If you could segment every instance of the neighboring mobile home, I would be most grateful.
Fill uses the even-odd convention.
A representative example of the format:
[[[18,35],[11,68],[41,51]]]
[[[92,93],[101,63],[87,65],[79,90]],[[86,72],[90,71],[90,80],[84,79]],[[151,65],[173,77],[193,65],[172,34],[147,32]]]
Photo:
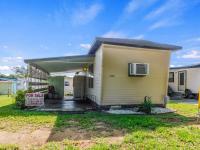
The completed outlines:
[[[0,78],[0,95],[6,95],[15,94],[17,89],[17,79],[7,78]]]
[[[153,104],[157,105],[164,106],[164,99],[167,95],[168,79],[168,70],[171,52],[182,48],[181,47],[173,45],[164,44],[143,40],[124,39],[114,38],[96,38],[87,55],[59,57],[50,58],[34,59],[24,60],[30,66],[42,70],[48,74],[52,72],[59,72],[79,69],[85,71],[87,75],[85,82],[85,97],[89,99],[101,107],[105,107],[113,105],[137,105],[143,102],[145,96],[150,96]]]
[[[198,95],[197,94],[200,89],[200,64],[197,64],[193,65],[177,67],[170,68],[169,77],[169,85],[175,93],[176,92],[185,93],[186,89],[191,91],[194,95]]]

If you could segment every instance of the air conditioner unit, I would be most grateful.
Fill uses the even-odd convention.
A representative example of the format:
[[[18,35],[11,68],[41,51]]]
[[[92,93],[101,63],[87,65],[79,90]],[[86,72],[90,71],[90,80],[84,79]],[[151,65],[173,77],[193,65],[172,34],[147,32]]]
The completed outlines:
[[[149,74],[149,64],[141,63],[130,63],[127,65],[129,65],[128,69],[129,67],[129,76],[145,76]]]

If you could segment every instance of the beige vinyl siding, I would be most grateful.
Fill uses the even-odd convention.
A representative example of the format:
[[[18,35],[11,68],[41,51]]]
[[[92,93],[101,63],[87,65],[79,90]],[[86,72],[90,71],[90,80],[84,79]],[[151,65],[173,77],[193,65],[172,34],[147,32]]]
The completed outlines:
[[[94,66],[94,78],[93,83],[94,81],[93,88],[89,88],[88,85],[88,77],[87,80],[86,84],[87,90],[87,97],[96,103],[100,105],[101,103],[101,96],[102,80],[102,47],[100,47],[97,51],[95,55]]]
[[[109,45],[103,44],[103,71],[102,94],[102,105],[120,105],[137,104],[141,104],[144,100],[144,96],[151,96],[153,104],[163,104],[163,99],[165,95],[166,97],[167,92],[168,76],[168,70],[170,54],[170,51],[139,48],[136,48],[124,46],[119,46]],[[148,63],[150,68],[149,69],[149,75],[142,77],[128,77],[128,63]]]
[[[169,82],[169,86],[173,88],[172,89],[176,92],[180,92],[178,90],[178,72],[181,71],[186,71],[186,88],[191,90],[194,93],[198,93],[198,92],[200,88],[200,68],[189,68],[185,69],[174,69],[169,72],[174,72],[174,82]]]

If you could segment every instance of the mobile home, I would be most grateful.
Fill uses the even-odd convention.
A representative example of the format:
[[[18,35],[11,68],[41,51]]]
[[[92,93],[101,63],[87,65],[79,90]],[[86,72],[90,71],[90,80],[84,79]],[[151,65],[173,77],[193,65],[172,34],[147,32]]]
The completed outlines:
[[[176,67],[170,68],[169,77],[169,85],[172,89],[175,92],[179,92],[185,94],[186,89],[187,90],[192,92],[191,93],[194,95],[198,95],[197,94],[200,89],[200,64],[196,64],[194,65],[190,65],[186,66]]]
[[[147,96],[151,97],[153,104],[163,106],[164,104],[164,99],[167,95],[169,62],[171,52],[182,48],[179,46],[159,43],[143,40],[125,39],[113,38],[96,38],[87,55],[74,56],[58,57],[51,58],[31,59],[24,60],[30,66],[44,71],[48,74],[52,72],[59,72],[79,69],[85,72],[86,74],[84,97],[90,100],[100,107],[108,107],[114,105],[136,105],[140,104],[144,101],[144,97]]]

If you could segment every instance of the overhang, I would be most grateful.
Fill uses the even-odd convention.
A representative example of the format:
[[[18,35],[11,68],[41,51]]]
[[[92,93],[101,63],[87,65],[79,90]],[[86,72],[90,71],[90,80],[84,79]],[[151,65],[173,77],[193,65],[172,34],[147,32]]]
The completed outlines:
[[[81,69],[86,66],[90,64],[93,64],[94,60],[94,55],[78,55],[76,56],[55,57],[46,58],[32,59],[25,59],[24,62],[33,66],[38,67],[38,68],[43,70],[49,73],[56,72],[63,72],[72,70],[76,70]]]
[[[88,54],[94,54],[101,45],[102,44],[108,44],[113,45],[126,46],[142,48],[156,49],[161,50],[169,50],[173,51],[178,50],[183,48],[180,46],[173,45],[169,44],[159,43],[146,40],[130,39],[114,38],[109,38],[97,37],[94,42],[90,49]]]

